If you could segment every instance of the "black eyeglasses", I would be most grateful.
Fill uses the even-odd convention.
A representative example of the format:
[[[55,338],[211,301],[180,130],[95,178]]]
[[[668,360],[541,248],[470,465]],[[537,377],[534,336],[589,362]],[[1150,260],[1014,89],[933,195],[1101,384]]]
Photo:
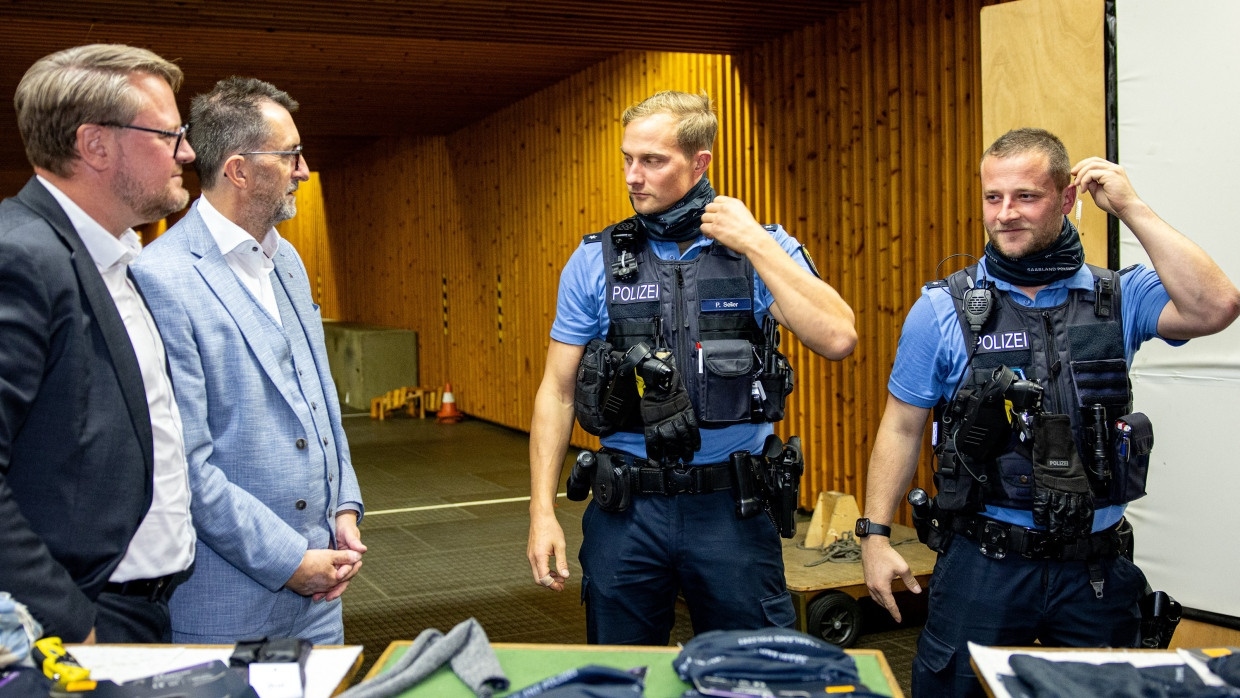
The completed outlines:
[[[189,128],[189,124],[183,125],[174,131],[170,131],[139,126],[115,123],[104,123],[100,125],[111,127],[128,129],[158,134],[170,138],[176,138],[173,155],[175,159],[179,151],[179,147],[183,140]]]
[[[299,170],[301,155],[303,149],[303,145],[296,145],[292,150],[274,151],[254,151],[238,153],[243,156],[258,154],[269,154],[286,156],[289,155],[294,155],[294,171]]]

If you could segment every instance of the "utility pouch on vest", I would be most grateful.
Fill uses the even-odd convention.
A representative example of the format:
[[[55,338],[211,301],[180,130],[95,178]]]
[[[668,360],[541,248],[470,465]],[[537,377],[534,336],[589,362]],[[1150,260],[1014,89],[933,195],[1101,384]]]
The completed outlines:
[[[593,492],[594,500],[603,511],[612,512],[622,512],[628,509],[631,499],[631,487],[630,466],[622,459],[613,457],[605,452],[599,452],[596,457],[597,463],[594,469]]]
[[[794,373],[785,356],[777,350],[780,341],[777,322],[772,317],[767,317],[763,324],[764,343],[762,353],[762,368],[756,381],[752,397],[751,418],[753,422],[776,422],[784,419],[786,399],[792,392],[794,385]]]
[[[609,436],[629,421],[637,406],[635,381],[631,372],[617,373],[612,363],[613,346],[602,339],[593,339],[587,344],[578,368],[574,396],[574,410],[578,421],[585,431],[595,436]]]
[[[956,396],[938,415],[938,445],[935,450],[939,466],[934,475],[937,503],[942,510],[970,512],[981,509],[982,487],[989,478],[984,471],[985,464],[1001,456],[1012,438],[1012,425],[1005,394],[1017,377],[1010,369],[998,366],[984,383],[958,391]]]
[[[1001,367],[994,370],[993,375],[978,387],[961,389],[942,415],[942,424],[946,432],[945,442],[950,444],[961,454],[978,463],[985,463],[996,458],[1006,450],[1012,434],[1012,425],[1004,394],[1016,377],[1009,369]]]
[[[1132,501],[1145,495],[1149,461],[1154,439],[1152,425],[1148,417],[1142,413],[1132,413],[1121,417],[1112,424],[1112,444],[1115,461],[1127,474],[1126,478],[1116,478],[1113,484],[1113,499],[1125,502]]]
[[[726,422],[747,421],[751,413],[752,386],[755,375],[755,359],[753,345],[746,339],[702,339],[701,344],[701,360],[700,367],[704,372],[699,409],[701,422]]]
[[[791,392],[793,384],[793,375],[791,367],[783,360],[783,372],[771,374],[764,371],[757,380],[756,385],[761,386],[753,397],[757,399],[752,414],[752,421],[756,423],[767,422],[777,422],[784,419],[786,398]]]
[[[1062,414],[1040,415],[1034,422],[1033,473],[1033,518],[1036,525],[1044,527],[1053,538],[1072,539],[1086,536],[1091,532],[1094,512],[1092,494],[1084,465],[1075,445],[1069,416]]]
[[[1109,407],[1116,406],[1123,406],[1131,404],[1132,398],[1128,380],[1126,362],[1123,358],[1082,361],[1070,361],[1069,368],[1081,405],[1103,404]]]
[[[935,501],[942,510],[954,512],[977,511],[981,509],[981,484],[970,474],[961,460],[962,456],[949,447],[945,447],[936,451],[939,466],[933,477],[936,493]]]

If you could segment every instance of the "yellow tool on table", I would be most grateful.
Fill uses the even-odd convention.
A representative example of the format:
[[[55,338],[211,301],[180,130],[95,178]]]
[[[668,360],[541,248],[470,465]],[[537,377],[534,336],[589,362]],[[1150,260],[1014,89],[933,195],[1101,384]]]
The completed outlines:
[[[32,656],[37,666],[41,669],[47,677],[55,681],[58,687],[63,688],[74,682],[89,680],[90,670],[80,665],[75,658],[66,651],[59,637],[46,637],[35,641]]]

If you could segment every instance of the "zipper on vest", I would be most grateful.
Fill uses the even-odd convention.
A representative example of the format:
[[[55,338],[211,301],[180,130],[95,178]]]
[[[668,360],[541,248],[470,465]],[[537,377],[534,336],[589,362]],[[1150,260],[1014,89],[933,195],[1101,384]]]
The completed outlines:
[[[1065,400],[1058,377],[1063,365],[1058,354],[1051,314],[1047,310],[1041,313],[1046,334],[1046,340],[1048,367],[1050,379],[1055,386],[1055,393],[1057,401],[1056,407],[1060,413],[1067,414],[1068,407]]]
[[[676,280],[676,287],[673,294],[676,326],[673,330],[675,334],[673,345],[677,351],[677,366],[680,371],[686,387],[690,386],[689,379],[690,353],[688,332],[689,328],[683,309],[684,278],[681,266],[677,262],[674,268]]]

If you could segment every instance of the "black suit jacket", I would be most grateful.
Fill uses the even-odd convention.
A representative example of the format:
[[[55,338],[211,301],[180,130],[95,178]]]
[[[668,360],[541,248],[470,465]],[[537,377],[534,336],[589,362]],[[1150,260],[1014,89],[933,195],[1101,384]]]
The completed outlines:
[[[123,556],[152,498],[153,448],[148,406],[136,356],[118,311],[94,263],[65,213],[43,184],[32,178],[17,196],[0,202],[0,587],[28,606],[48,634],[70,641],[84,640],[96,622],[94,601]]]

